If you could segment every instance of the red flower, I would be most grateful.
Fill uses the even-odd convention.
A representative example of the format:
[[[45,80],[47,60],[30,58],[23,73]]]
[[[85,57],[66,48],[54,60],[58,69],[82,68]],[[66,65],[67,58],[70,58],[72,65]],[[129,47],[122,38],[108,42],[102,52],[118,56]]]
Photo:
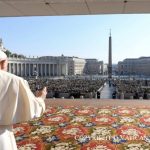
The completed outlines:
[[[28,134],[31,130],[32,127],[28,124],[26,123],[22,124],[14,124],[13,127],[13,131],[15,135],[15,136],[19,136],[24,134]]]
[[[68,122],[69,120],[69,118],[65,115],[53,115],[55,116],[46,117],[48,118],[43,118],[42,121],[46,124],[57,124],[65,122]]]
[[[140,122],[144,124],[149,126],[150,124],[150,116],[145,116],[141,118],[140,117]]]
[[[91,119],[91,122],[93,122],[100,125],[110,125],[116,121],[116,119],[112,117],[104,115],[105,116],[98,116]]]
[[[70,125],[64,128],[61,128],[56,131],[56,135],[57,135],[62,139],[68,139],[73,138],[75,141],[76,138],[80,138],[82,136],[87,135],[89,131],[88,130],[88,129],[79,125]]]
[[[25,140],[24,140],[20,142],[17,143],[18,150],[20,148],[25,149],[29,149],[40,150],[44,150],[44,145],[41,139],[39,138],[33,138]]]

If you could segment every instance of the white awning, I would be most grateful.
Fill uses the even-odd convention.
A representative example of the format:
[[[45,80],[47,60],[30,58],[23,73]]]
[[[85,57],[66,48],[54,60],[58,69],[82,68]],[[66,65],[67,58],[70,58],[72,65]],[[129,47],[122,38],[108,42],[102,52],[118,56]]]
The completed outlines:
[[[150,13],[150,0],[0,0],[0,17],[24,16],[49,16],[70,15],[81,15],[100,14],[131,14],[146,13]]]

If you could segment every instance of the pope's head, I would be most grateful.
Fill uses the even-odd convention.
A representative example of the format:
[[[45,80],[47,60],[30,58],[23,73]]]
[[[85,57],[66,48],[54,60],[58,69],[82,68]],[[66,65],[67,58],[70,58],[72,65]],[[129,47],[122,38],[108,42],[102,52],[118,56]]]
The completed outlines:
[[[8,71],[7,70],[8,63],[7,56],[4,52],[0,50],[0,70]]]

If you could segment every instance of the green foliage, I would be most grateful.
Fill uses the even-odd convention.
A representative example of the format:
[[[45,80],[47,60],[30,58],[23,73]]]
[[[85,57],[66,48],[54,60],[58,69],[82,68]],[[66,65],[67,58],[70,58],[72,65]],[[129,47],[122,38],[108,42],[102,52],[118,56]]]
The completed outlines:
[[[9,50],[5,50],[7,51],[5,52],[8,58],[9,57],[13,57],[18,58],[16,57],[21,58],[25,58],[27,57],[21,54],[13,53],[12,54]]]
[[[7,51],[5,52],[7,56],[7,57],[11,55],[12,54],[9,50],[5,50]]]

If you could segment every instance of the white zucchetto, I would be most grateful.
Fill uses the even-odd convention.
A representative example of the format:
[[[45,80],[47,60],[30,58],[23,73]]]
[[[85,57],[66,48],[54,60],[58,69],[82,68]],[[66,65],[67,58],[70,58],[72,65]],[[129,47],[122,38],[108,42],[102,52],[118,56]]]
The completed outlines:
[[[0,61],[6,60],[7,59],[7,55],[0,49]]]

